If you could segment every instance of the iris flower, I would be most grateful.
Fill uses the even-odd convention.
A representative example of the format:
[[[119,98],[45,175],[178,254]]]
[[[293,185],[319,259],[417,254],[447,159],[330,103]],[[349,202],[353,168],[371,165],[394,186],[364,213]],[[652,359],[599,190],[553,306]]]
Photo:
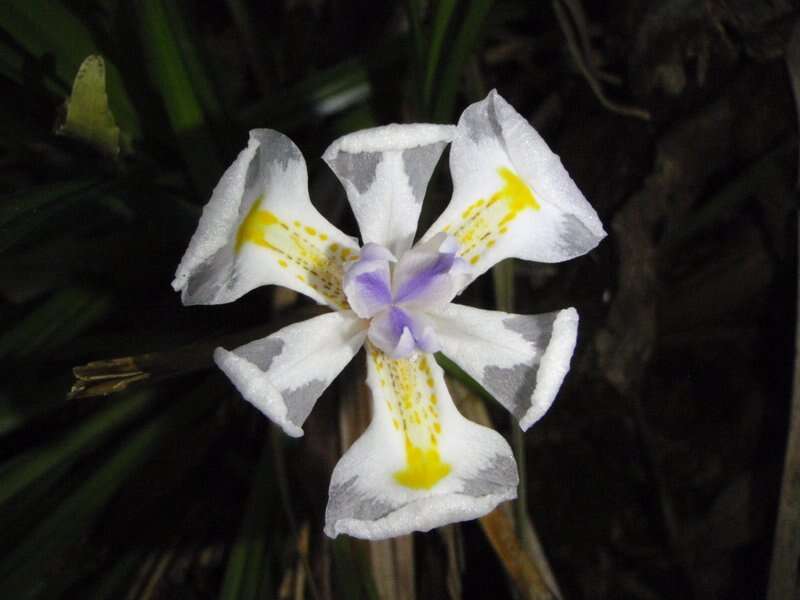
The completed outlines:
[[[518,475],[512,451],[501,434],[465,419],[456,409],[433,353],[442,351],[510,411],[525,431],[548,410],[569,368],[577,337],[578,316],[573,307],[532,317],[478,309],[451,302],[472,281],[501,260],[511,257],[550,263],[571,259],[592,250],[606,234],[598,217],[545,141],[496,91],[464,110],[457,125],[395,124],[354,132],[335,141],[322,156],[344,187],[359,226],[363,245],[328,222],[309,201],[305,160],[298,149],[286,136],[269,129],[252,130],[248,145],[222,177],[205,209],[172,283],[186,305],[228,303],[260,285],[283,285],[333,309],[328,313],[286,327],[269,336],[232,350],[218,348],[213,357],[244,398],[291,436],[297,437],[320,395],[364,345],[366,352],[368,385],[372,395],[372,422],[332,471],[324,532],[379,540],[483,516],[501,502],[516,498]],[[448,142],[454,194],[448,206],[427,232],[413,245],[423,199],[433,169]]]

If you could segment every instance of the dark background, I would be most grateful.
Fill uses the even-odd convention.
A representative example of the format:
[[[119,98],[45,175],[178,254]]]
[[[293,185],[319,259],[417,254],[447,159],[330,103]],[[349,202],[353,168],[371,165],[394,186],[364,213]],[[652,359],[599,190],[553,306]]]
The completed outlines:
[[[413,542],[377,545],[323,537],[321,526],[330,472],[348,437],[343,425],[365,402],[359,358],[320,401],[300,441],[279,436],[210,364],[210,349],[224,340],[249,340],[314,311],[307,300],[274,288],[260,288],[230,306],[183,308],[168,284],[213,186],[256,126],[289,134],[307,157],[314,203],[347,233],[357,233],[341,189],[318,157],[329,143],[345,132],[391,122],[454,122],[465,107],[495,88],[541,131],[600,215],[610,235],[588,256],[556,266],[518,262],[502,267],[514,286],[485,276],[468,290],[464,303],[493,309],[504,293],[517,313],[536,313],[576,305],[582,318],[574,365],[551,412],[524,436],[527,507],[563,596],[570,599],[766,598],[791,402],[796,272],[797,120],[786,50],[800,7],[796,1],[700,0],[352,2],[327,0],[198,2],[159,0],[13,0],[0,5],[0,546],[0,598],[434,598],[537,597],[535,588],[520,589],[513,561],[495,552],[477,521],[413,537]],[[110,105],[125,140],[117,157],[81,140],[55,134],[79,64],[93,52],[106,57]],[[449,179],[444,158],[429,189],[424,219],[431,220],[448,201]],[[509,419],[498,406],[486,404],[497,429],[512,436]],[[77,370],[82,382],[69,398],[74,367],[124,356]],[[519,562],[529,561],[530,539],[522,536]]]

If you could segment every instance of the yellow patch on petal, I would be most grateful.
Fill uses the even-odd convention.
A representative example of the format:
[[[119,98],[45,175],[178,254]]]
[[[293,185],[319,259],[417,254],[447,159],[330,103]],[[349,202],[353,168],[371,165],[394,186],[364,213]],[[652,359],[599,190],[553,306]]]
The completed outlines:
[[[508,226],[524,211],[539,211],[541,206],[530,188],[518,175],[506,167],[500,167],[497,172],[504,184],[489,198],[479,198],[460,213],[460,222],[447,224],[441,229],[455,237],[460,245],[459,255],[464,258],[472,265],[479,263],[487,250],[493,248],[499,239],[509,232]]]
[[[507,200],[507,204],[510,214],[517,214],[522,211],[528,209],[539,211],[541,207],[528,186],[521,178],[506,167],[501,167],[498,172],[505,182],[505,186],[493,197],[498,196]]]
[[[270,211],[260,210],[260,206],[263,200],[263,196],[259,196],[253,203],[247,215],[240,226],[237,235],[235,250],[238,253],[245,242],[248,242],[260,245],[266,245],[265,232],[266,228],[279,223],[279,219]]]
[[[391,474],[396,482],[411,489],[430,489],[451,472],[451,465],[443,461],[438,448],[438,437],[443,429],[435,406],[436,398],[432,384],[433,378],[428,358],[423,356],[416,360],[390,359],[374,347],[370,347],[369,356],[378,375],[381,389],[378,393],[382,394],[392,419],[393,426],[403,437],[406,462],[405,467]]]
[[[265,249],[273,256],[280,268],[290,271],[296,280],[306,284],[321,295],[336,308],[347,309],[348,304],[341,288],[344,261],[338,244],[326,244],[328,236],[320,233],[312,227],[303,225],[300,221],[294,220],[291,226],[271,211],[262,208],[264,197],[258,196],[237,231],[235,248],[236,254],[240,253],[245,244],[250,243]]]
[[[434,448],[423,450],[411,444],[406,439],[406,455],[407,465],[405,469],[398,471],[393,474],[395,480],[402,485],[414,489],[430,489],[443,478],[450,473],[451,469],[450,465],[442,461],[438,451]],[[431,440],[434,444],[435,436],[431,436]]]

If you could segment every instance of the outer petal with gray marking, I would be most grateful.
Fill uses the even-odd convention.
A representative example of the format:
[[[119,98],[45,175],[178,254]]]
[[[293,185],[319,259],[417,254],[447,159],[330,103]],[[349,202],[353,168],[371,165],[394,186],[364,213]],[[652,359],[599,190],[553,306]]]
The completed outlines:
[[[461,115],[450,153],[450,167],[454,188],[451,203],[423,237],[424,241],[443,231],[453,235],[461,246],[460,255],[474,267],[471,274],[474,279],[502,259],[514,257],[541,262],[560,262],[582,255],[594,248],[606,234],[596,213],[572,180],[559,159],[534,129],[495,90],[484,100],[468,107]]]
[[[398,257],[411,246],[415,234],[421,206],[430,177],[444,148],[451,140],[455,130],[453,126],[422,124],[394,124],[356,132],[339,138],[324,153],[323,158],[341,181],[359,225],[363,242],[380,244]]]
[[[443,352],[481,385],[518,419],[522,429],[526,430],[549,409],[568,371],[577,339],[578,315],[574,308],[538,315],[518,315],[495,311],[482,310],[450,303],[445,309],[428,314],[435,328]]]
[[[366,336],[366,323],[350,311],[329,313],[288,326],[263,339],[252,342],[231,351],[219,347],[214,354],[215,362],[232,381],[243,397],[278,425],[290,436],[297,437],[303,435],[302,426],[320,396],[333,380],[350,361],[363,344]]]
[[[256,287],[269,284],[281,285],[307,295],[318,302],[340,309],[347,309],[347,303],[341,288],[343,265],[358,254],[357,242],[333,226],[312,206],[308,194],[306,164],[298,148],[285,136],[275,131],[262,129],[251,131],[248,145],[223,175],[204,210],[197,229],[178,268],[172,286],[177,291],[181,291],[184,304],[218,304],[231,302]]]
[[[508,444],[499,433],[466,420],[455,408],[444,381],[443,374],[432,355],[422,354],[415,360],[392,360],[368,343],[368,381],[373,396],[373,420],[366,431],[343,456],[334,469],[326,514],[325,532],[332,537],[343,534],[369,539],[382,539],[484,516],[500,502],[515,498],[518,479],[516,464]]]

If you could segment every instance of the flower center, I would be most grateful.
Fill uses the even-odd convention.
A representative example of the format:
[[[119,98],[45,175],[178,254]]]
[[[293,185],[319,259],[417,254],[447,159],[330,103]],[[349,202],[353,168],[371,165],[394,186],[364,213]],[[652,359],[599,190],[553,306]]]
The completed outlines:
[[[440,350],[440,345],[432,324],[426,313],[444,307],[462,288],[468,279],[468,264],[457,256],[459,247],[454,237],[441,233],[405,252],[398,260],[389,250],[377,244],[368,243],[362,249],[359,259],[347,266],[344,277],[344,290],[351,308],[359,317],[370,320],[368,335],[371,342],[392,358],[407,358],[419,351],[431,353]]]

